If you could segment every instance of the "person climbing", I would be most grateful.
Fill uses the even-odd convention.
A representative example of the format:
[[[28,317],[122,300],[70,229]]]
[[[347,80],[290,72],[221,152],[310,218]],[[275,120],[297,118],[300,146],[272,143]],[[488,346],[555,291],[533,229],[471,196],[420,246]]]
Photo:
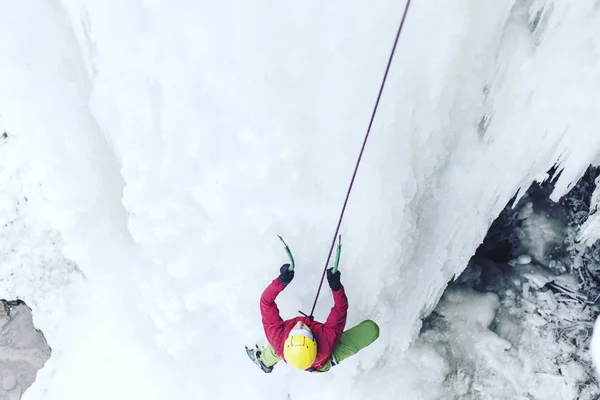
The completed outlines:
[[[313,372],[326,372],[345,359],[355,354],[375,341],[379,335],[379,328],[377,324],[369,319],[344,332],[347,315],[348,303],[344,288],[340,280],[340,271],[332,268],[327,270],[327,279],[333,294],[334,304],[324,324],[306,316],[300,316],[284,321],[281,317],[275,300],[278,295],[292,280],[294,276],[294,270],[289,268],[291,264],[284,264],[280,269],[279,277],[275,278],[267,287],[262,294],[260,300],[260,308],[264,330],[269,344],[266,348],[247,349],[249,357],[266,373],[271,373],[275,365],[281,360],[298,369]]]

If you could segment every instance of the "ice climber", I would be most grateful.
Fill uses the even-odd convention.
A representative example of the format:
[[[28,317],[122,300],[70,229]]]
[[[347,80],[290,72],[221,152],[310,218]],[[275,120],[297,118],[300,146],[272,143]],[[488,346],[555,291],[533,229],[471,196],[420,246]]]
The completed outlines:
[[[260,299],[260,308],[264,330],[269,344],[264,350],[258,348],[254,350],[249,350],[249,355],[262,370],[267,373],[272,372],[274,365],[281,360],[298,369],[313,372],[325,372],[345,359],[357,353],[362,349],[374,342],[379,337],[379,326],[371,320],[366,320],[351,329],[344,331],[347,315],[348,303],[344,288],[340,281],[340,273],[338,269],[334,274],[332,268],[327,270],[327,279],[333,294],[334,304],[325,323],[317,322],[305,316],[300,316],[284,321],[281,317],[275,300],[278,295],[292,280],[294,276],[294,270],[289,270],[289,264],[284,264],[280,269],[279,277],[273,280],[264,291]]]

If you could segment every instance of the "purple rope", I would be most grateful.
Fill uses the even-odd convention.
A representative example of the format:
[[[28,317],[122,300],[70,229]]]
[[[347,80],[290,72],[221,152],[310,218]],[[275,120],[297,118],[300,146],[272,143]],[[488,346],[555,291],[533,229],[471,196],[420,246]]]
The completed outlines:
[[[324,280],[328,264],[329,264],[342,221],[348,201],[355,179],[370,133],[378,107],[387,78],[400,35],[402,31],[406,18],[411,1],[412,0],[407,0],[405,8],[395,39],[394,43],[387,65],[385,72],[369,124],[359,155],[352,177],[343,205],[329,252],[322,275],[319,286],[311,312],[309,318],[312,318]]]

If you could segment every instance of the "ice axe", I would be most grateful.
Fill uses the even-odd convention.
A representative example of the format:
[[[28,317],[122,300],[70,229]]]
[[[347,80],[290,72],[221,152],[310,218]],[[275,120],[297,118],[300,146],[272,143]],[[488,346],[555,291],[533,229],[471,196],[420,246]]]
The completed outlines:
[[[283,244],[286,252],[290,260],[290,265],[288,269],[290,271],[294,270],[295,266],[295,262],[292,254],[291,251],[286,243],[283,238],[279,235],[277,235],[280,240]]]
[[[338,244],[336,250],[336,256],[332,272],[335,274],[337,272],[339,264],[341,251],[342,244],[341,243],[341,235],[339,235]]]
[[[286,252],[290,260],[290,265],[289,269],[290,271],[294,270],[295,266],[295,262],[293,256],[289,247],[284,240],[280,235],[277,235],[280,240],[283,244]],[[337,248],[336,249],[336,257],[334,262],[333,271],[331,272],[335,273],[337,272],[339,265],[342,244],[341,241],[341,235],[339,235]]]

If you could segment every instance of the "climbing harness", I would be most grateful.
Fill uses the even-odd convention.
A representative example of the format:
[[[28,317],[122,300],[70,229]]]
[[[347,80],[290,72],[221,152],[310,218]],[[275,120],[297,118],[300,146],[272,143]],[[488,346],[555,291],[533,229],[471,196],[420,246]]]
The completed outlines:
[[[320,282],[311,311],[309,316],[300,311],[301,314],[313,321],[313,315],[320,293],[336,240],[338,237],[339,231],[348,201],[357,173],[371,130],[374,120],[382,95],[383,91],[391,65],[398,41],[404,25],[410,5],[411,0],[407,0],[402,18],[396,34],[395,39],[384,74],[379,91],[362,145],[346,195],[333,238],[333,239],[322,274]],[[339,239],[333,272],[337,271],[341,249],[341,235]],[[294,264],[291,252],[281,237],[280,237],[292,262],[291,270]]]

